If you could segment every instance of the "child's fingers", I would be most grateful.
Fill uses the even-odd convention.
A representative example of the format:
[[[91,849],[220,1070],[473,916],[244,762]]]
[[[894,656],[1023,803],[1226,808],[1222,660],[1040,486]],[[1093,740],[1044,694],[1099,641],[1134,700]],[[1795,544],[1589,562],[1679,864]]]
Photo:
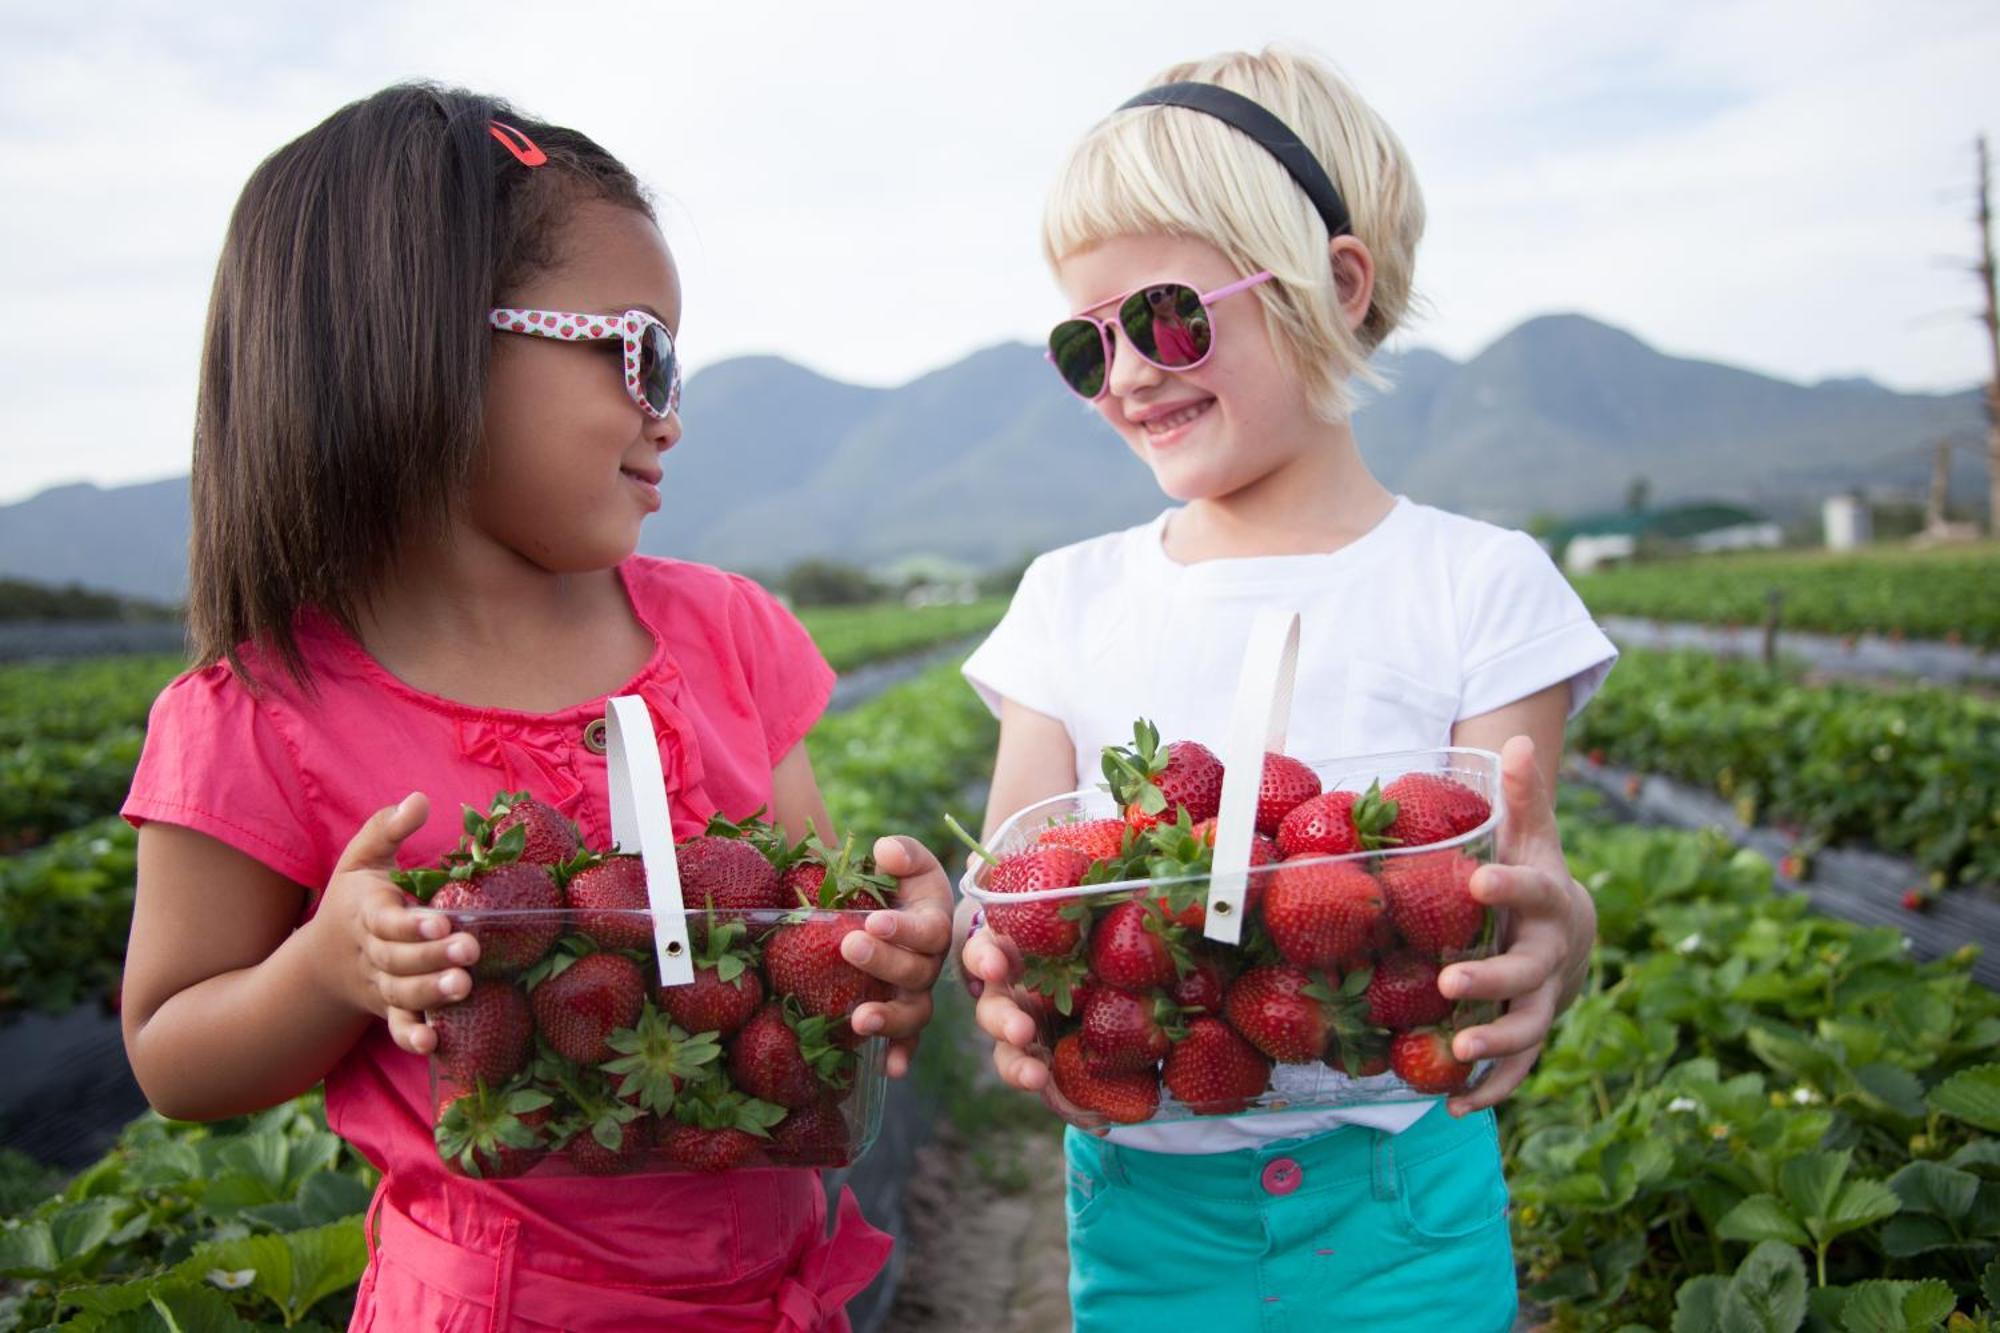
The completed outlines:
[[[994,1059],[996,1070],[1005,1083],[1022,1091],[1039,1092],[1050,1085],[1050,1072],[1045,1062],[1021,1048],[1002,1043],[995,1046]]]
[[[851,932],[842,939],[840,947],[843,958],[866,973],[904,990],[925,992],[933,985],[942,966],[942,957],[937,954],[917,952],[880,941],[863,932]]]
[[[335,875],[364,868],[386,872],[395,868],[395,855],[402,842],[421,828],[428,815],[428,802],[424,794],[412,792],[396,805],[377,810],[350,839],[335,868]]]
[[[450,919],[441,913],[412,907],[409,900],[392,887],[368,888],[361,907],[361,923],[367,934],[384,940],[410,942],[442,939],[451,932]]]
[[[866,1036],[885,1036],[896,1039],[911,1037],[922,1030],[932,1016],[932,1000],[927,990],[913,993],[887,1001],[871,1001],[856,1007],[850,1021],[855,1031]]]
[[[468,967],[477,961],[479,954],[478,942],[470,935],[461,933],[442,940],[413,943],[397,943],[371,936],[364,945],[364,956],[377,971],[393,976],[409,977],[442,972],[455,967]]]
[[[1566,916],[1571,906],[1567,886],[1540,868],[1518,865],[1487,864],[1474,872],[1468,886],[1471,896],[1487,906],[1504,908],[1517,914],[1531,916]]]
[[[465,998],[469,993],[472,981],[469,973],[463,969],[452,968],[444,971],[415,976],[394,976],[378,972],[374,979],[375,990],[388,1007],[420,1011],[442,1004],[454,1003]]]
[[[892,835],[878,838],[872,849],[878,868],[895,878],[906,879],[934,874],[944,885],[945,895],[949,898],[949,886],[938,858],[926,847],[915,839],[902,835]]]
[[[968,939],[962,955],[962,965],[968,974],[989,983],[1002,986],[1011,985],[1021,966],[1008,950],[990,930],[982,929]]]
[[[1553,1023],[1555,998],[1554,987],[1545,986],[1516,1000],[1506,1012],[1490,1023],[1460,1030],[1453,1039],[1453,1053],[1461,1062],[1490,1057],[1496,1058],[1539,1049]]]
[[[1509,1056],[1496,1062],[1480,1085],[1467,1094],[1448,1099],[1446,1109],[1452,1116],[1464,1116],[1498,1104],[1516,1090],[1532,1070],[1541,1049],[1538,1045],[1532,1049]]]
[[[951,940],[952,925],[948,902],[921,901],[897,910],[887,909],[871,912],[863,924],[869,936],[918,953],[942,956],[948,951]]]
[[[1528,993],[1543,985],[1557,971],[1561,961],[1560,955],[1555,949],[1539,946],[1535,940],[1521,940],[1508,952],[1487,959],[1451,964],[1440,973],[1438,985],[1442,994],[1452,999],[1509,1000]]]
[[[1032,1017],[1022,1010],[1007,993],[997,987],[986,990],[975,1003],[975,1020],[981,1029],[998,1043],[1025,1047],[1037,1038],[1037,1026]]]
[[[386,1015],[391,1038],[398,1047],[415,1055],[426,1056],[434,1051],[436,1044],[436,1032],[425,1022],[422,1013],[391,1006]]]
[[[905,1077],[913,1065],[920,1038],[911,1037],[891,1043],[885,1058],[885,1072],[889,1078],[898,1079]]]

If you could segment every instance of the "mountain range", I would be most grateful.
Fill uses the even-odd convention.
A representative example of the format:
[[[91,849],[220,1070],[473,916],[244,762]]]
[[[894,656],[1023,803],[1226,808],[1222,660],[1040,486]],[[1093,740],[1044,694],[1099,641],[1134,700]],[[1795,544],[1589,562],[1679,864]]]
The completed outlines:
[[[892,389],[839,383],[777,357],[743,357],[715,364],[690,379],[683,410],[685,438],[664,460],[664,509],[644,530],[640,549],[754,571],[776,571],[807,556],[871,565],[922,552],[987,567],[1149,518],[1165,504],[1150,476],[1095,413],[1062,390],[1037,348],[1004,343]],[[1626,332],[1578,314],[1528,320],[1462,363],[1421,347],[1380,358],[1391,389],[1369,395],[1354,422],[1366,459],[1386,485],[1415,499],[1517,526],[1532,516],[1621,507],[1634,479],[1644,477],[1653,503],[1720,498],[1791,516],[1838,489],[1923,487],[1936,439],[1984,430],[1979,393],[1903,394],[1857,378],[1798,384],[1717,363],[1666,355]],[[187,478],[125,486],[64,485],[0,509],[0,575],[85,586],[171,602],[183,594]],[[1960,449],[1952,485],[1961,498],[1983,492],[1984,462]]]

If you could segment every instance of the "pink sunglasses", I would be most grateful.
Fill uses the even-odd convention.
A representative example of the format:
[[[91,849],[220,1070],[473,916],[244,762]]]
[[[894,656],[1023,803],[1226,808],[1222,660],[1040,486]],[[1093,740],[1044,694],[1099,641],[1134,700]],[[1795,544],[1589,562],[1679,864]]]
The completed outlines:
[[[1186,283],[1152,283],[1118,298],[1115,322],[1130,350],[1152,366],[1171,373],[1189,370],[1203,364],[1214,348],[1209,305],[1272,279],[1273,273],[1264,271],[1204,294]],[[1114,349],[1110,323],[1081,313],[1057,324],[1049,335],[1047,356],[1072,392],[1093,402],[1105,394]],[[1107,300],[1092,309],[1112,304]]]
[[[646,311],[634,309],[616,315],[496,308],[490,312],[490,323],[495,330],[569,341],[621,339],[624,345],[624,378],[626,391],[643,412],[655,419],[664,419],[679,408],[682,384],[681,371],[672,335],[660,320]]]

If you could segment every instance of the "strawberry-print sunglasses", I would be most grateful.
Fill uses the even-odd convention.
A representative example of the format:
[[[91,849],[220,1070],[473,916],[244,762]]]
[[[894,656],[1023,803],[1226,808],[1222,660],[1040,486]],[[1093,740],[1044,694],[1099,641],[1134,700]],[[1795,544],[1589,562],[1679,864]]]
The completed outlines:
[[[496,308],[490,312],[490,323],[495,330],[569,341],[621,339],[624,345],[623,365],[625,389],[642,411],[654,419],[664,419],[677,410],[681,395],[681,371],[672,335],[660,320],[646,311],[634,309],[616,315]]]
[[[1274,278],[1272,272],[1264,271],[1204,294],[1185,283],[1154,283],[1117,298],[1116,323],[1131,351],[1152,366],[1170,372],[1188,371],[1204,363],[1214,348],[1209,305]],[[1049,335],[1047,356],[1071,391],[1091,402],[1104,396],[1114,349],[1109,323],[1081,313],[1057,324]],[[1106,300],[1092,309],[1113,304]]]

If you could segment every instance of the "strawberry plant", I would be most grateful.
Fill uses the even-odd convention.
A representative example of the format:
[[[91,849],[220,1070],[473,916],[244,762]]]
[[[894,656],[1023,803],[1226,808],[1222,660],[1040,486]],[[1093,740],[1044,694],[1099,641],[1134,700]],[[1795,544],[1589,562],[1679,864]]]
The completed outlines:
[[[964,605],[941,605],[912,608],[893,603],[856,607],[819,607],[802,609],[799,617],[834,670],[845,672],[860,665],[912,653],[932,645],[979,634],[996,624],[1006,609],[1007,599],[989,599]]]

